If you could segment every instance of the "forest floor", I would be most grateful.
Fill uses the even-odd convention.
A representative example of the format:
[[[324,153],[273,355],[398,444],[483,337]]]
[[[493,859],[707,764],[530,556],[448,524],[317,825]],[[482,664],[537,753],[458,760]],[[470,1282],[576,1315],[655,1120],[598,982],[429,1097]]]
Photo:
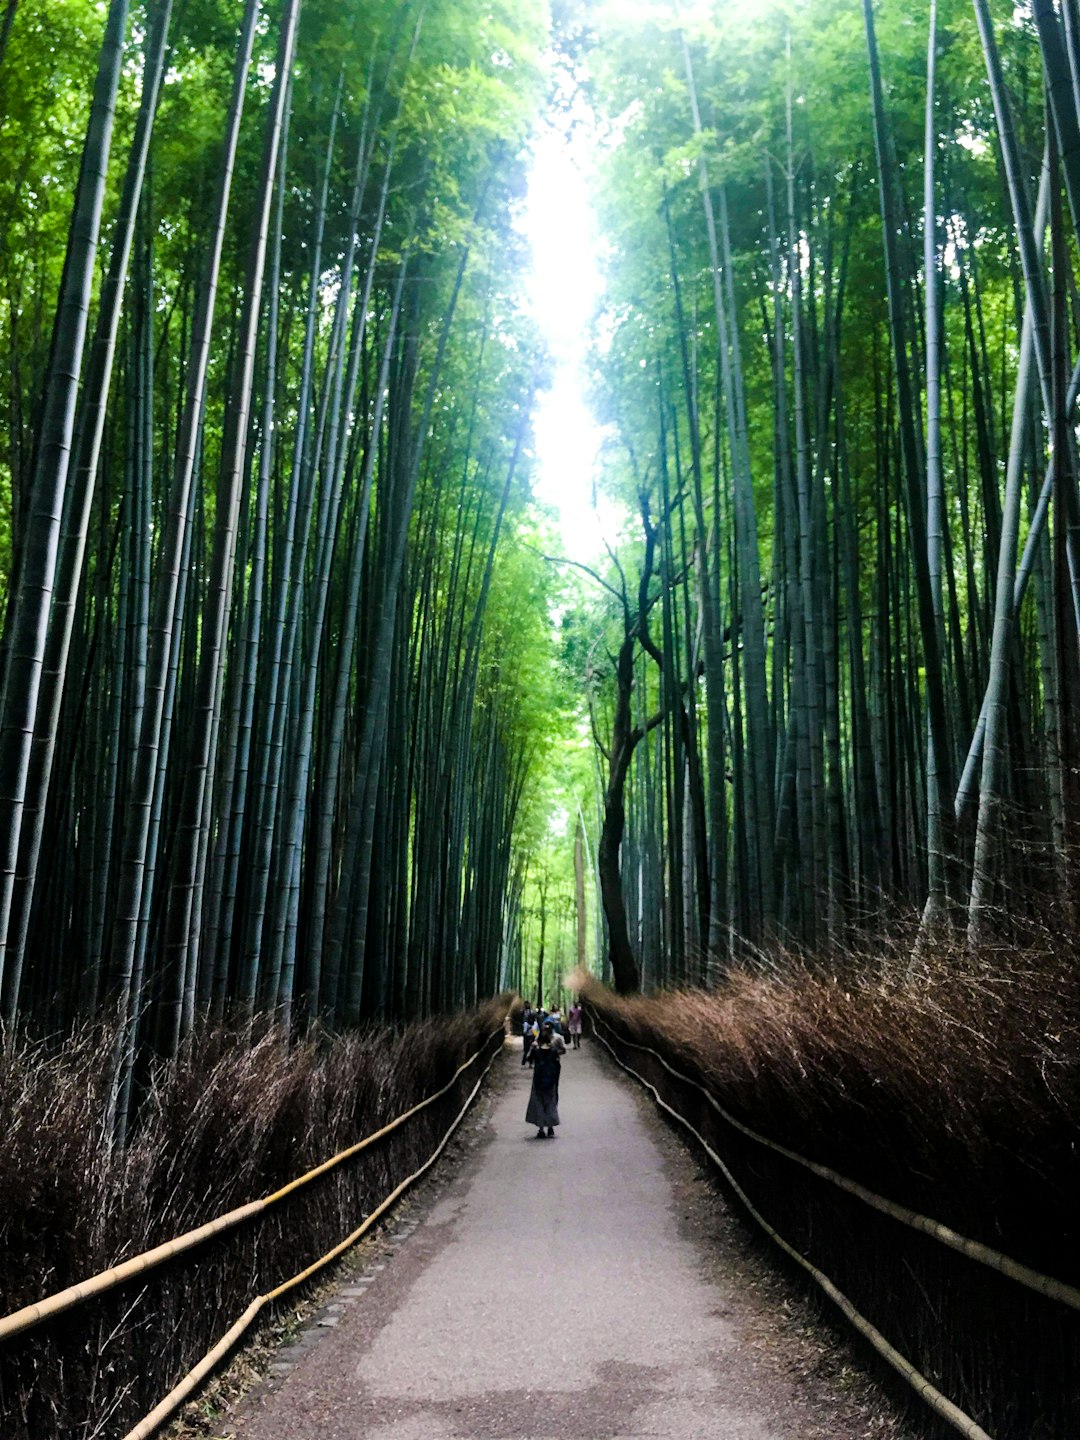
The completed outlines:
[[[257,1440],[517,1440],[557,1433],[592,1440],[909,1440],[914,1432],[835,1331],[766,1259],[708,1173],[659,1120],[648,1101],[587,1045],[564,1061],[557,1139],[541,1142],[523,1120],[531,1075],[510,1047],[492,1073],[493,1085],[447,1184],[430,1186],[400,1219],[395,1235],[326,1292],[289,1349],[263,1353],[263,1374],[228,1411],[185,1432]]]

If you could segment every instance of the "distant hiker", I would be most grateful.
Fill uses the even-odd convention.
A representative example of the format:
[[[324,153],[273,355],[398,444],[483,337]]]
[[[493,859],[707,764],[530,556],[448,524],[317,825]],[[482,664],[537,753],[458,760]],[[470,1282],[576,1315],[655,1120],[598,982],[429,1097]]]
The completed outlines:
[[[580,1049],[582,1030],[582,1007],[579,1001],[570,1006],[568,1014],[568,1028],[574,1050]]]
[[[529,1062],[530,1052],[539,1034],[539,1027],[537,1017],[530,1008],[526,1007],[522,1030],[523,1048],[522,1067]]]
[[[545,1023],[530,1058],[533,1068],[532,1086],[526,1116],[526,1123],[538,1126],[537,1138],[554,1138],[554,1127],[560,1123],[558,1111],[558,1093],[561,1068],[561,1057],[566,1051],[565,1043],[561,1036],[554,1033],[550,1023]]]
[[[561,1037],[563,1034],[563,1028],[560,1010],[557,1006],[548,1013],[544,1022],[551,1025],[555,1034]]]

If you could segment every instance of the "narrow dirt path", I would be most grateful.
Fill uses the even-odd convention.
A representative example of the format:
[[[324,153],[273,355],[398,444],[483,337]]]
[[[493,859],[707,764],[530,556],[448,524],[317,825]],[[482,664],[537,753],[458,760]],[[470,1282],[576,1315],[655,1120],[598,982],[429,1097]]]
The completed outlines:
[[[695,1167],[649,1114],[634,1091],[586,1048],[564,1061],[557,1139],[540,1142],[524,1121],[530,1074],[509,1050],[484,1140],[463,1172],[399,1246],[390,1264],[341,1292],[341,1304],[330,1306],[317,1340],[241,1403],[227,1432],[241,1440],[513,1440],[561,1434],[585,1440],[834,1440],[903,1435],[895,1420],[836,1390],[797,1357],[811,1352],[763,1325],[763,1313],[774,1300],[746,1282],[744,1253],[725,1266],[716,1251],[715,1195],[705,1205]]]

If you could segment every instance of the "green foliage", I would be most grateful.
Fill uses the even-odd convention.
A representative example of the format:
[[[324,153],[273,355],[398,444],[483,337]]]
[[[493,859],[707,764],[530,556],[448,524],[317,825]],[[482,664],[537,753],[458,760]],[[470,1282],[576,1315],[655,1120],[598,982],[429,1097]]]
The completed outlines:
[[[865,31],[860,8],[813,0],[795,6],[599,6],[589,12],[593,41],[586,82],[604,149],[597,199],[608,283],[593,361],[596,407],[614,434],[599,484],[633,516],[643,494],[654,519],[664,516],[665,476],[673,508],[661,522],[668,556],[653,582],[658,630],[665,586],[674,639],[681,626],[679,676],[702,662],[702,549],[708,545],[717,619],[724,630],[722,718],[712,740],[725,739],[722,839],[716,813],[709,819],[709,866],[721,865],[735,931],[748,927],[747,892],[755,887],[748,818],[751,735],[741,580],[750,551],[738,510],[739,430],[744,422],[766,634],[767,731],[776,756],[769,787],[779,835],[766,863],[787,875],[780,928],[810,938],[817,906],[836,924],[838,888],[868,884],[922,905],[926,840],[924,753],[928,671],[912,584],[910,496],[926,483],[902,454]],[[945,514],[949,554],[946,689],[955,689],[950,765],[962,766],[981,697],[997,561],[996,529],[1017,359],[1021,289],[1012,211],[1003,182],[982,50],[970,5],[941,0],[937,36],[937,229],[946,362]],[[918,434],[925,423],[922,213],[928,7],[882,2],[875,12],[892,185],[897,186],[899,285]],[[672,776],[682,763],[683,739],[668,728],[655,756],[636,759],[624,867],[628,888],[655,883],[667,930],[680,923],[671,894],[689,857],[684,805]],[[996,22],[1031,191],[1045,140],[1038,40],[1025,8]],[[609,595],[584,622],[577,663],[590,671],[602,738],[614,695],[609,665],[621,620]],[[799,274],[808,535],[796,503],[795,263]],[[884,826],[892,827],[883,880],[864,825],[878,789]],[[638,663],[634,716],[664,696],[656,665]],[[643,546],[632,520],[618,550],[633,595]],[[706,687],[698,687],[694,709],[702,732],[689,741],[707,772],[715,763],[705,744]],[[721,363],[715,289],[738,343]],[[703,202],[705,176],[720,250],[715,278]],[[801,645],[824,646],[818,679],[808,682]],[[820,763],[806,754],[805,725],[820,726]],[[1040,808],[1034,789],[1015,776],[1016,800]],[[693,119],[686,64],[692,67],[701,127]],[[1028,660],[1035,710],[1046,695]],[[690,500],[696,471],[701,479],[700,514]],[[648,938],[648,916],[637,916],[638,939]],[[618,590],[621,580],[613,566],[601,577]],[[778,362],[773,341],[778,321],[784,346]],[[796,873],[808,891],[792,900]]]
[[[272,307],[261,297],[252,397],[239,396],[241,325],[255,224],[264,202],[263,146],[275,88],[281,7],[260,11],[229,201],[197,449],[185,609],[176,615],[177,723],[170,750],[145,743],[142,701],[147,666],[145,618],[163,592],[170,495],[190,377],[192,326],[205,286],[242,8],[238,0],[192,0],[176,6],[118,343],[60,739],[72,773],[50,799],[48,826],[69,828],[79,841],[36,885],[34,926],[53,935],[27,970],[27,1003],[90,1008],[112,988],[107,948],[127,810],[126,776],[135,754],[161,753],[163,832],[205,825],[202,858],[212,871],[182,964],[200,965],[199,1004],[244,990],[253,965],[261,1000],[312,1003],[301,931],[318,903],[346,937],[354,970],[326,1009],[400,1014],[460,1003],[496,981],[515,910],[509,848],[527,853],[545,832],[543,773],[564,715],[550,633],[550,572],[529,503],[530,402],[546,368],[521,295],[522,240],[513,226],[527,140],[541,99],[549,21],[543,0],[398,5],[391,0],[308,0],[300,9],[278,235],[273,237],[276,391],[263,395]],[[0,568],[18,548],[38,403],[105,9],[103,1],[50,6],[23,0],[0,76],[0,216],[0,353],[11,381],[0,395]],[[226,436],[239,403],[252,405],[229,629],[216,683],[220,739],[203,814],[188,809],[192,711],[212,640],[206,624],[225,515]],[[161,0],[133,4],[112,149],[99,272],[106,268],[139,104],[145,44]],[[173,985],[161,927],[177,864],[173,849],[148,857],[157,890],[146,963],[157,995]],[[357,771],[376,775],[386,753],[376,833],[364,841],[367,809],[351,794]],[[380,427],[375,430],[376,390],[397,280],[405,274]],[[362,984],[364,927],[344,925],[333,904],[366,906],[371,873],[373,956]],[[218,918],[229,845],[243,852],[235,917]],[[240,672],[255,654],[250,734],[238,745]],[[364,534],[356,629],[345,625],[354,544]],[[383,874],[423,852],[425,869],[385,896]],[[385,957],[382,902],[404,923],[397,961]],[[279,807],[265,862],[258,805]],[[269,510],[264,543],[255,525],[264,460]],[[255,860],[285,874],[260,901]],[[355,633],[343,689],[335,644]],[[329,818],[329,854],[316,846],[318,805]],[[284,748],[272,748],[279,710],[289,709]],[[58,966],[86,974],[82,985],[60,985]],[[309,291],[315,295],[311,353],[305,347]],[[381,730],[361,738],[389,693]],[[255,773],[271,753],[281,774]]]

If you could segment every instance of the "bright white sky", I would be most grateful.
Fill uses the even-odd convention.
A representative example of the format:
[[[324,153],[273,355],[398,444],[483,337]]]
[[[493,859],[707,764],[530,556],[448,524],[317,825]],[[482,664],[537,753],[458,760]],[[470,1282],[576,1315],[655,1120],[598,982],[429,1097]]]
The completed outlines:
[[[579,98],[571,102],[574,128],[555,110],[533,144],[534,160],[520,224],[533,252],[533,268],[527,284],[531,310],[553,356],[553,387],[539,395],[533,409],[536,457],[534,494],[558,511],[565,555],[586,563],[602,556],[604,536],[614,544],[625,524],[625,513],[602,496],[593,504],[599,451],[606,434],[588,405],[586,360],[592,336],[592,319],[602,296],[603,283],[599,262],[600,244],[589,199],[601,144],[591,112]],[[620,20],[671,20],[674,0],[601,0],[595,22],[602,26],[605,10],[617,14]],[[691,30],[710,11],[712,0],[681,0],[678,13]],[[766,0],[729,0],[749,17],[760,15]]]
[[[552,387],[537,397],[534,414],[536,460],[534,494],[559,512],[564,554],[579,561],[594,560],[602,550],[603,526],[593,502],[597,454],[604,435],[587,401],[586,359],[591,337],[592,322],[602,291],[595,221],[588,198],[594,147],[590,126],[581,123],[571,135],[553,123],[542,130],[534,145],[534,160],[521,224],[534,254],[528,290],[532,312],[550,350],[553,363]],[[602,499],[599,507],[610,535],[614,535],[613,517]]]

